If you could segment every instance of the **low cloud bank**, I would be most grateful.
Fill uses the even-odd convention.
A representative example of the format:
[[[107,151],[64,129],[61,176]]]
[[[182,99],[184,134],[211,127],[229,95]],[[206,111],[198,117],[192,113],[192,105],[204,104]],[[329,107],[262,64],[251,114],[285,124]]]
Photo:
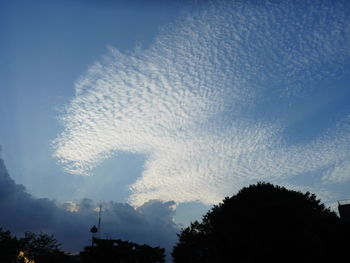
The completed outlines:
[[[14,234],[20,236],[26,231],[37,232],[42,232],[54,235],[62,244],[62,248],[71,252],[79,252],[84,246],[89,245],[90,235],[89,230],[93,224],[97,224],[98,218],[98,204],[89,199],[84,199],[77,203],[71,203],[59,204],[52,200],[44,198],[36,198],[27,193],[24,186],[16,184],[11,178],[2,159],[0,157],[0,208],[1,212],[0,221],[0,227],[10,230]],[[166,248],[168,253],[176,240],[177,225],[173,222],[174,210],[174,202],[162,202],[153,200],[144,204],[136,209],[128,204],[124,203],[111,202],[103,204],[102,217],[102,237],[121,239],[143,244],[144,243],[154,246],[160,246]]]

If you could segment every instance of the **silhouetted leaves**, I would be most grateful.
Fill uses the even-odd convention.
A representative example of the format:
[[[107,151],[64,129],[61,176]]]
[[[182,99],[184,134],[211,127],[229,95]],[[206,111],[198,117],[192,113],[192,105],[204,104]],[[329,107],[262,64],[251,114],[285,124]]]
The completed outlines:
[[[64,262],[67,258],[64,252],[59,249],[60,245],[54,237],[54,236],[50,235],[42,234],[44,233],[37,234],[30,232],[26,232],[24,237],[21,240],[22,246],[22,250],[28,259],[33,260],[37,263],[41,263],[50,262],[55,263]]]
[[[20,252],[21,248],[21,244],[17,238],[12,236],[10,232],[11,231],[3,231],[1,227],[0,230],[0,262],[5,263],[12,263],[16,262],[19,251]]]
[[[22,238],[13,237],[9,231],[3,231],[0,227],[0,263],[22,263],[32,261],[36,263],[63,263],[76,262],[74,258],[60,250],[57,240],[52,236],[40,233],[41,234],[37,234],[30,232],[26,232],[24,237]]]
[[[69,255],[60,250],[60,245],[57,241],[54,236],[41,233],[37,234],[30,232],[26,232],[24,237],[19,239],[12,236],[9,231],[3,231],[0,227],[0,263],[24,263],[28,262],[43,263],[75,263],[73,262],[90,263],[105,262],[112,263],[116,262],[131,263],[165,263],[165,249],[158,247],[151,247],[147,245],[139,245],[135,243],[120,240],[100,239],[94,239],[94,246],[87,246],[80,254],[75,256]]]
[[[230,198],[226,197],[221,204],[213,207],[203,218],[202,223],[196,222],[192,223],[179,234],[179,243],[175,246],[172,254],[175,262],[256,262],[265,260],[269,262],[292,262],[324,260],[333,260],[340,256],[341,252],[345,247],[346,233],[349,233],[348,226],[337,217],[335,213],[326,208],[314,194],[297,192],[267,183],[259,183],[242,189],[235,195]]]

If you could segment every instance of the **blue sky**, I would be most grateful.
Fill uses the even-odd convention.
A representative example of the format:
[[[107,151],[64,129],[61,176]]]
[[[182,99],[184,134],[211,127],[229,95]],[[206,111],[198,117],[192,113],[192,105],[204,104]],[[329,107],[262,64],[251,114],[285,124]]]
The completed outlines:
[[[152,1],[147,4],[141,1],[2,1],[0,5],[1,40],[0,89],[0,143],[3,148],[2,155],[10,175],[16,183],[23,184],[33,196],[54,199],[60,202],[77,202],[86,197],[97,201],[127,202],[137,208],[151,199],[177,203],[176,221],[185,224],[199,217],[213,204],[234,193],[242,187],[261,180],[279,184],[297,190],[314,192],[326,203],[333,206],[338,200],[350,198],[350,102],[349,76],[350,64],[350,4],[346,1],[223,1],[192,3],[181,1]]]
[[[88,68],[106,54],[108,46],[112,46],[123,52],[131,52],[136,46],[147,48],[163,27],[176,20],[186,3],[180,1],[151,1],[146,5],[139,1],[30,1],[1,1],[1,32],[0,50],[3,63],[0,66],[1,77],[0,116],[1,123],[0,140],[3,150],[2,154],[12,178],[18,183],[23,184],[29,192],[38,197],[53,198],[61,202],[91,198],[97,201],[126,201],[131,192],[128,187],[142,172],[146,156],[139,154],[120,153],[118,157],[106,161],[93,172],[98,176],[87,177],[75,176],[64,172],[53,156],[52,141],[63,128],[58,119],[62,110],[74,96],[74,83]],[[208,206],[196,205],[195,210],[191,209],[185,213],[178,213],[179,220],[186,223],[191,219],[196,218],[206,210]]]
[[[158,31],[160,26],[174,18],[179,11],[178,5],[169,3],[165,4],[157,3],[145,6],[118,1],[114,4],[110,2],[78,1],[39,1],[12,1],[7,3],[2,2],[3,40],[1,44],[1,51],[3,59],[1,66],[2,78],[1,115],[2,123],[6,123],[1,130],[2,144],[5,150],[3,154],[11,173],[12,177],[40,196],[46,196],[62,198],[62,188],[54,193],[58,183],[71,179],[70,175],[62,173],[52,156],[51,142],[62,128],[57,120],[60,111],[64,106],[74,95],[74,82],[87,68],[106,53],[108,45],[117,46],[120,50],[127,51],[138,45],[147,47],[152,41]],[[140,171],[133,172],[135,166],[141,166],[143,162],[142,158],[134,158],[130,162],[138,162],[131,166],[131,175]],[[47,184],[54,181],[51,190]],[[120,170],[120,164],[113,167]]]

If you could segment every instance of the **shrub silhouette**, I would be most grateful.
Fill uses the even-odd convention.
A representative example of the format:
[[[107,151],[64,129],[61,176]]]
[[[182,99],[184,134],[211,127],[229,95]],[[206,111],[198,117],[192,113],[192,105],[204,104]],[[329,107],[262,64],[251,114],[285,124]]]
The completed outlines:
[[[339,219],[335,213],[326,208],[314,194],[297,192],[282,187],[262,182],[243,188],[235,195],[230,198],[226,197],[221,204],[213,207],[203,218],[201,223],[196,221],[182,231],[179,235],[179,241],[172,251],[174,262],[256,262],[260,261],[275,262],[311,262],[340,259],[345,251],[345,237],[349,235],[349,227]]]

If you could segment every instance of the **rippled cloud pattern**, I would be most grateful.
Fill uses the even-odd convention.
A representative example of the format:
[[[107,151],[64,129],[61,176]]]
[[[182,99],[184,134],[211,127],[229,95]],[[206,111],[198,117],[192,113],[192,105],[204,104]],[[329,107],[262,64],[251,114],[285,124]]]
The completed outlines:
[[[130,203],[138,206],[151,199],[181,202],[200,200],[205,203],[216,203],[251,180],[270,180],[286,178],[321,170],[320,179],[323,183],[339,183],[350,179],[349,115],[338,117],[336,125],[330,125],[326,131],[303,143],[292,143],[286,139],[285,134],[293,106],[287,103],[309,101],[308,93],[317,89],[320,84],[349,73],[348,68],[350,49],[349,4],[344,1],[216,1],[190,9],[176,22],[163,29],[152,45],[146,50],[137,47],[134,52],[122,53],[112,47],[106,56],[90,68],[75,84],[76,94],[60,118],[65,128],[53,142],[55,156],[67,172],[80,175],[90,175],[95,167],[118,152],[142,153],[147,156],[143,174],[131,187]],[[275,105],[275,111],[260,111],[266,103]]]

